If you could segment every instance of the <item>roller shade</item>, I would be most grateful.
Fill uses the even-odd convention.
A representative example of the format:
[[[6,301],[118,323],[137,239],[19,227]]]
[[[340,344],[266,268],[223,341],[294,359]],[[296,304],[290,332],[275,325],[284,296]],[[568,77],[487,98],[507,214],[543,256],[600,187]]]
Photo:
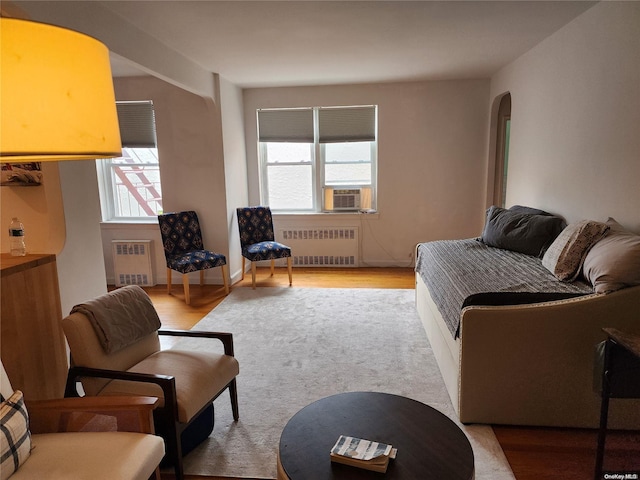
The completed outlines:
[[[359,106],[357,107],[347,107],[321,108],[319,111],[319,143],[329,143],[359,141],[375,141],[376,137],[376,106]]]
[[[258,110],[259,142],[302,142],[314,143],[313,109],[278,109],[276,110]]]
[[[116,102],[117,113],[119,123],[122,146],[132,148],[156,148],[156,142],[155,117],[152,101],[128,101],[126,102]]]

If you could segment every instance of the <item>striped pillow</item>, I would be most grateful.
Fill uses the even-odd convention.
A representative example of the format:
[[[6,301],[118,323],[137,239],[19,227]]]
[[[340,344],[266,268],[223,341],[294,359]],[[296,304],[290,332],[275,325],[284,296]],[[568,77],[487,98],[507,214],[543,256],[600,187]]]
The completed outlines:
[[[5,480],[9,478],[29,456],[31,451],[31,440],[29,428],[28,414],[24,403],[22,391],[16,390],[10,398],[0,404],[0,429],[1,455],[0,472],[1,480]]]

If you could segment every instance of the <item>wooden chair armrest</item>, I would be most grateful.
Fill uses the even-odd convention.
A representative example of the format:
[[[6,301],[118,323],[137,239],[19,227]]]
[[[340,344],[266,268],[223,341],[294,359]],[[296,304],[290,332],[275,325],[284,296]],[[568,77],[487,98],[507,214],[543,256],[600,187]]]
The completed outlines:
[[[121,431],[145,433],[154,433],[153,411],[160,401],[155,397],[131,396],[105,396],[103,397],[84,397],[29,401],[26,406],[29,415],[30,429],[32,433],[44,433],[94,431]]]
[[[220,340],[224,347],[224,354],[230,356],[234,356],[233,336],[232,333],[194,330],[161,329],[157,330],[159,335],[205,338],[211,338]]]
[[[159,385],[162,389],[165,395],[175,396],[175,377],[168,375],[152,374],[122,371],[75,366],[69,369],[67,377],[67,382],[65,390],[65,397],[79,397],[76,388],[76,382],[83,377],[102,378],[116,380],[124,380],[147,383],[153,383]]]
[[[168,413],[177,419],[177,396],[174,376],[133,372],[110,370],[76,366],[69,369],[67,379],[65,390],[65,397],[78,397],[76,383],[83,377],[103,378],[156,384],[162,389],[164,397],[164,406],[161,408],[166,411],[171,411]]]

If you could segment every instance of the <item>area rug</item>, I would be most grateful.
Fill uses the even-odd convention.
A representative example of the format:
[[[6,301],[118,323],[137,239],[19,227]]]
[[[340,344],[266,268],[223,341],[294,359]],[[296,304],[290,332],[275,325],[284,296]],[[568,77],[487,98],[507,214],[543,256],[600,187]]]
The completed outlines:
[[[215,427],[210,437],[185,457],[185,472],[189,474],[262,479],[276,479],[276,457],[280,435],[288,420],[303,407],[325,396],[348,391],[377,391],[405,396],[432,406],[458,422],[415,307],[413,290],[385,289],[364,289],[273,288],[237,288],[217,307],[194,326],[194,330],[230,331],[234,334],[235,354],[240,364],[240,374],[237,379],[240,419],[236,424],[232,418],[229,396],[226,392],[215,401]],[[476,467],[476,480],[510,480],[514,477],[491,427],[483,425],[461,425],[473,448]],[[211,344],[199,339],[182,340],[179,346],[197,349],[210,348]]]

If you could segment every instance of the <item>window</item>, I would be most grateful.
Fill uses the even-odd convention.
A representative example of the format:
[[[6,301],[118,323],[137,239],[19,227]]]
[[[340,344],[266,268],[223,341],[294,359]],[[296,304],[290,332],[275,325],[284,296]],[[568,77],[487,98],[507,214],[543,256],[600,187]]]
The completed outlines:
[[[122,145],[122,157],[97,161],[103,219],[107,221],[153,219],[162,212],[162,194],[160,177],[158,152],[156,146],[155,119],[152,101],[141,102],[117,102],[118,115]]]
[[[358,106],[354,107],[322,107],[291,109],[258,110],[258,132],[261,173],[261,201],[275,211],[353,211],[376,208],[375,200],[377,161],[377,106]],[[352,202],[333,202],[338,196],[342,199],[349,197]]]

